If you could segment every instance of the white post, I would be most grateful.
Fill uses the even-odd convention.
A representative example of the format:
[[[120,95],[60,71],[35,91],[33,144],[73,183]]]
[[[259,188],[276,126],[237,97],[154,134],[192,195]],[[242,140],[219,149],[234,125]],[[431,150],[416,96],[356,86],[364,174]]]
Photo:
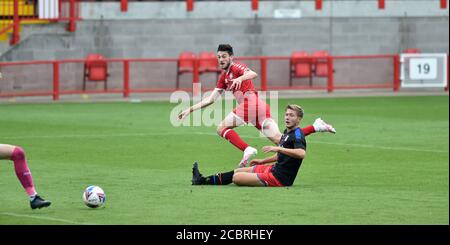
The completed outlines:
[[[59,0],[38,0],[39,18],[40,19],[56,19],[59,17],[58,8],[59,10],[58,4],[59,6]]]

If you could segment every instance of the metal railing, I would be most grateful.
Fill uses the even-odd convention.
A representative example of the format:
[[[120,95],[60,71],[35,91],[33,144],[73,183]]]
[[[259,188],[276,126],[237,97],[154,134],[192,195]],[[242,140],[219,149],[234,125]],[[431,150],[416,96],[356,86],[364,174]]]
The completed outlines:
[[[91,82],[86,90],[82,89],[83,78],[86,74],[84,66],[87,59],[46,61],[0,62],[0,71],[3,75],[0,85],[0,97],[35,96],[52,96],[53,100],[59,100],[61,95],[72,94],[85,94],[120,93],[124,98],[129,97],[131,93],[154,92],[171,92],[179,90],[193,92],[200,83],[202,90],[210,90],[216,86],[216,75],[199,72],[200,58],[193,59],[194,67],[191,73],[182,75],[180,87],[176,87],[178,58],[150,58],[148,59],[106,59],[108,70],[108,89],[104,90],[102,84]],[[400,87],[400,68],[399,54],[387,55],[349,56],[329,56],[321,60],[326,73],[319,76],[313,75],[314,81],[310,83],[309,78],[301,77],[289,82],[289,76],[292,59],[290,56],[273,56],[239,57],[235,59],[247,65],[260,75],[253,81],[256,88],[261,91],[276,90],[323,90],[330,93],[339,89],[392,89],[395,93]],[[308,58],[313,67],[316,63],[313,58]]]
[[[17,44],[20,40],[20,25],[25,22],[40,21],[58,22],[67,20],[68,24],[67,30],[72,32],[76,30],[76,23],[79,19],[79,0],[50,0],[46,1],[28,0],[5,0],[0,2],[0,36],[12,31],[10,39],[10,44],[13,45]]]

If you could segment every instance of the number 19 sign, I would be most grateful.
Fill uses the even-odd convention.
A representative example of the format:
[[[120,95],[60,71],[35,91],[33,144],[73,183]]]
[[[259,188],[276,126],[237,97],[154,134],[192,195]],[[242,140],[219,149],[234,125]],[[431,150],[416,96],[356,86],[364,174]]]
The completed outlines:
[[[437,59],[433,58],[412,58],[410,59],[409,70],[409,75],[410,79],[415,80],[432,80],[437,78]]]

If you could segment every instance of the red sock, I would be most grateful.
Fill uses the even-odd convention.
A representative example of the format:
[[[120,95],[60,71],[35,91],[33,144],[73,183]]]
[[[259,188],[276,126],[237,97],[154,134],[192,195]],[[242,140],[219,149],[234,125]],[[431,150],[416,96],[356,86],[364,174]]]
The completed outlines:
[[[316,132],[313,126],[314,125],[311,125],[307,126],[301,129],[303,132],[306,138],[307,135],[308,137],[308,135],[313,133]]]
[[[226,139],[235,146],[242,151],[244,151],[248,146],[248,144],[243,141],[240,137],[234,130],[230,129],[225,129],[221,132],[221,136]]]
[[[22,148],[18,147],[16,147],[13,152],[11,156],[11,159],[14,163],[15,171],[17,177],[21,183],[23,187],[29,196],[36,195],[35,187],[34,186],[32,176],[26,161],[25,153]]]

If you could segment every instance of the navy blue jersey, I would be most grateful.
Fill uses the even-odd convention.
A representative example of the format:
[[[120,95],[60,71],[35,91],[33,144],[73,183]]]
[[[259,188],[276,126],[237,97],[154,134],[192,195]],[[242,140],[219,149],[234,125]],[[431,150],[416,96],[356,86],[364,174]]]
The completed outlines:
[[[277,160],[272,170],[273,175],[285,186],[291,186],[296,178],[298,171],[302,163],[302,159],[297,159],[281,153],[278,153]],[[286,129],[281,138],[279,145],[281,147],[289,149],[296,149],[300,148],[306,151],[306,142],[304,134],[300,128],[297,128],[288,133]]]

